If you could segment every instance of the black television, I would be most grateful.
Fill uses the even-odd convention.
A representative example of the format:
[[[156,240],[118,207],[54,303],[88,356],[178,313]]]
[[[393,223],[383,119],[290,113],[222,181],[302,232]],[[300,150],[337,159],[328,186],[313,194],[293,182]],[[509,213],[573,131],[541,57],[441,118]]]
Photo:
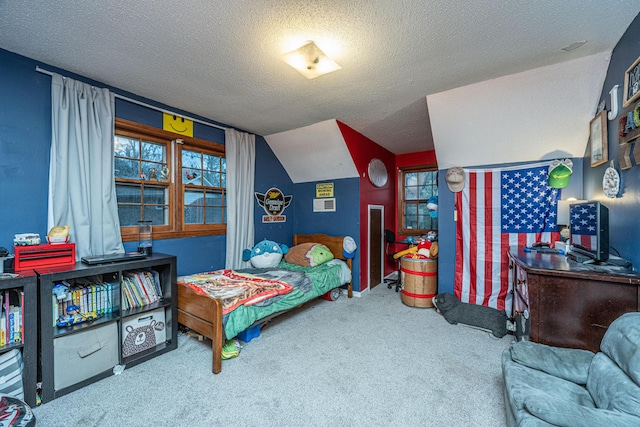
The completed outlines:
[[[575,252],[588,257],[596,262],[604,262],[608,260],[609,256],[609,215],[608,208],[598,201],[571,204],[569,209],[570,215],[570,242]]]

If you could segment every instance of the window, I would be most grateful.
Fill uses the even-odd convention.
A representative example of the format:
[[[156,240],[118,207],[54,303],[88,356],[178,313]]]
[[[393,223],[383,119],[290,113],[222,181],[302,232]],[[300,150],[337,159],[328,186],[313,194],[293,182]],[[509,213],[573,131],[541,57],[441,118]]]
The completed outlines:
[[[437,170],[433,167],[423,167],[421,168],[408,168],[400,169],[399,174],[399,216],[400,220],[399,229],[400,234],[409,235],[416,235],[425,234],[429,231],[438,229],[438,218],[430,215],[427,205],[430,198],[438,195],[438,189]]]
[[[116,118],[114,154],[116,193],[121,230],[124,242],[137,240],[137,221],[152,221],[154,239],[221,234],[226,233],[226,163],[224,155],[224,145],[179,135],[155,128]]]
[[[225,222],[225,189],[226,185],[225,158],[218,155],[213,155],[200,151],[187,150],[182,148],[182,177],[184,189],[184,224],[213,224]]]

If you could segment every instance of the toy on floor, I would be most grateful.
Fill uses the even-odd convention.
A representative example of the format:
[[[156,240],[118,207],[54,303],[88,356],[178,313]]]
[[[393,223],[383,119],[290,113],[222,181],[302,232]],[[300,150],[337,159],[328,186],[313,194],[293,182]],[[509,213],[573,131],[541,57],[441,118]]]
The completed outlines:
[[[2,394],[0,397],[0,425],[10,427],[35,427],[37,423],[31,407],[22,400],[12,396]]]
[[[498,310],[490,307],[473,304],[463,303],[456,297],[449,293],[440,293],[433,298],[433,303],[437,311],[442,314],[449,323],[454,325],[459,323],[491,332],[494,336],[499,338],[504,337],[507,333],[507,316],[505,310]]]
[[[232,339],[226,341],[222,348],[222,359],[230,359],[239,356],[242,347],[237,339]]]
[[[277,266],[282,259],[283,255],[287,253],[289,249],[288,246],[265,239],[263,241],[255,245],[251,250],[247,249],[244,250],[242,260],[245,261],[250,261],[254,268],[268,268]]]

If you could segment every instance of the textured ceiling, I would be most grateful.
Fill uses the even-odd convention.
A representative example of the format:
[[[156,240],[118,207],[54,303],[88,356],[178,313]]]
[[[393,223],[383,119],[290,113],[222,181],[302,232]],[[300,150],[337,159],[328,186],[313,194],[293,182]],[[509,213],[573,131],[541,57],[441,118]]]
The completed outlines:
[[[100,1],[0,0],[0,47],[164,104],[265,136],[307,126],[336,118],[396,154],[433,149],[425,96],[503,76],[611,50],[640,9],[640,0],[541,0],[536,2],[485,0],[328,0],[311,1],[293,0],[249,1],[195,0],[178,2],[166,0],[106,0]],[[279,59],[281,54],[312,38],[343,69],[312,80],[306,79]],[[560,48],[585,39],[587,44],[568,53]]]

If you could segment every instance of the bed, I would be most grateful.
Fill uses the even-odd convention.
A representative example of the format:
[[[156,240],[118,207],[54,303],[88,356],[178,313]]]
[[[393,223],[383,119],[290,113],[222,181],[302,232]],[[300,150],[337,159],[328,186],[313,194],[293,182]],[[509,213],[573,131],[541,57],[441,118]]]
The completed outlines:
[[[348,289],[348,297],[352,298],[352,285],[351,280],[352,260],[343,255],[343,237],[323,234],[294,234],[293,246],[305,243],[319,243],[325,245],[336,259],[345,261],[340,265],[332,262],[315,267],[304,267],[281,262],[278,268],[292,271],[293,275],[309,277],[311,283],[307,285],[291,284],[283,280],[279,280],[267,289],[261,281],[258,286],[260,290],[253,305],[246,305],[239,303],[230,305],[228,299],[223,306],[221,299],[212,297],[200,288],[199,279],[207,273],[178,277],[178,323],[212,340],[212,372],[216,374],[222,371],[222,345],[226,339],[235,337],[238,333],[268,320],[308,301],[346,284]],[[225,278],[231,281],[240,278],[248,278],[242,269],[238,272],[224,270]],[[274,275],[264,274],[265,282],[271,281]],[[345,278],[345,263],[348,268],[348,279]],[[251,274],[250,277],[262,278],[260,274]],[[300,290],[298,286],[305,286],[305,291]]]

